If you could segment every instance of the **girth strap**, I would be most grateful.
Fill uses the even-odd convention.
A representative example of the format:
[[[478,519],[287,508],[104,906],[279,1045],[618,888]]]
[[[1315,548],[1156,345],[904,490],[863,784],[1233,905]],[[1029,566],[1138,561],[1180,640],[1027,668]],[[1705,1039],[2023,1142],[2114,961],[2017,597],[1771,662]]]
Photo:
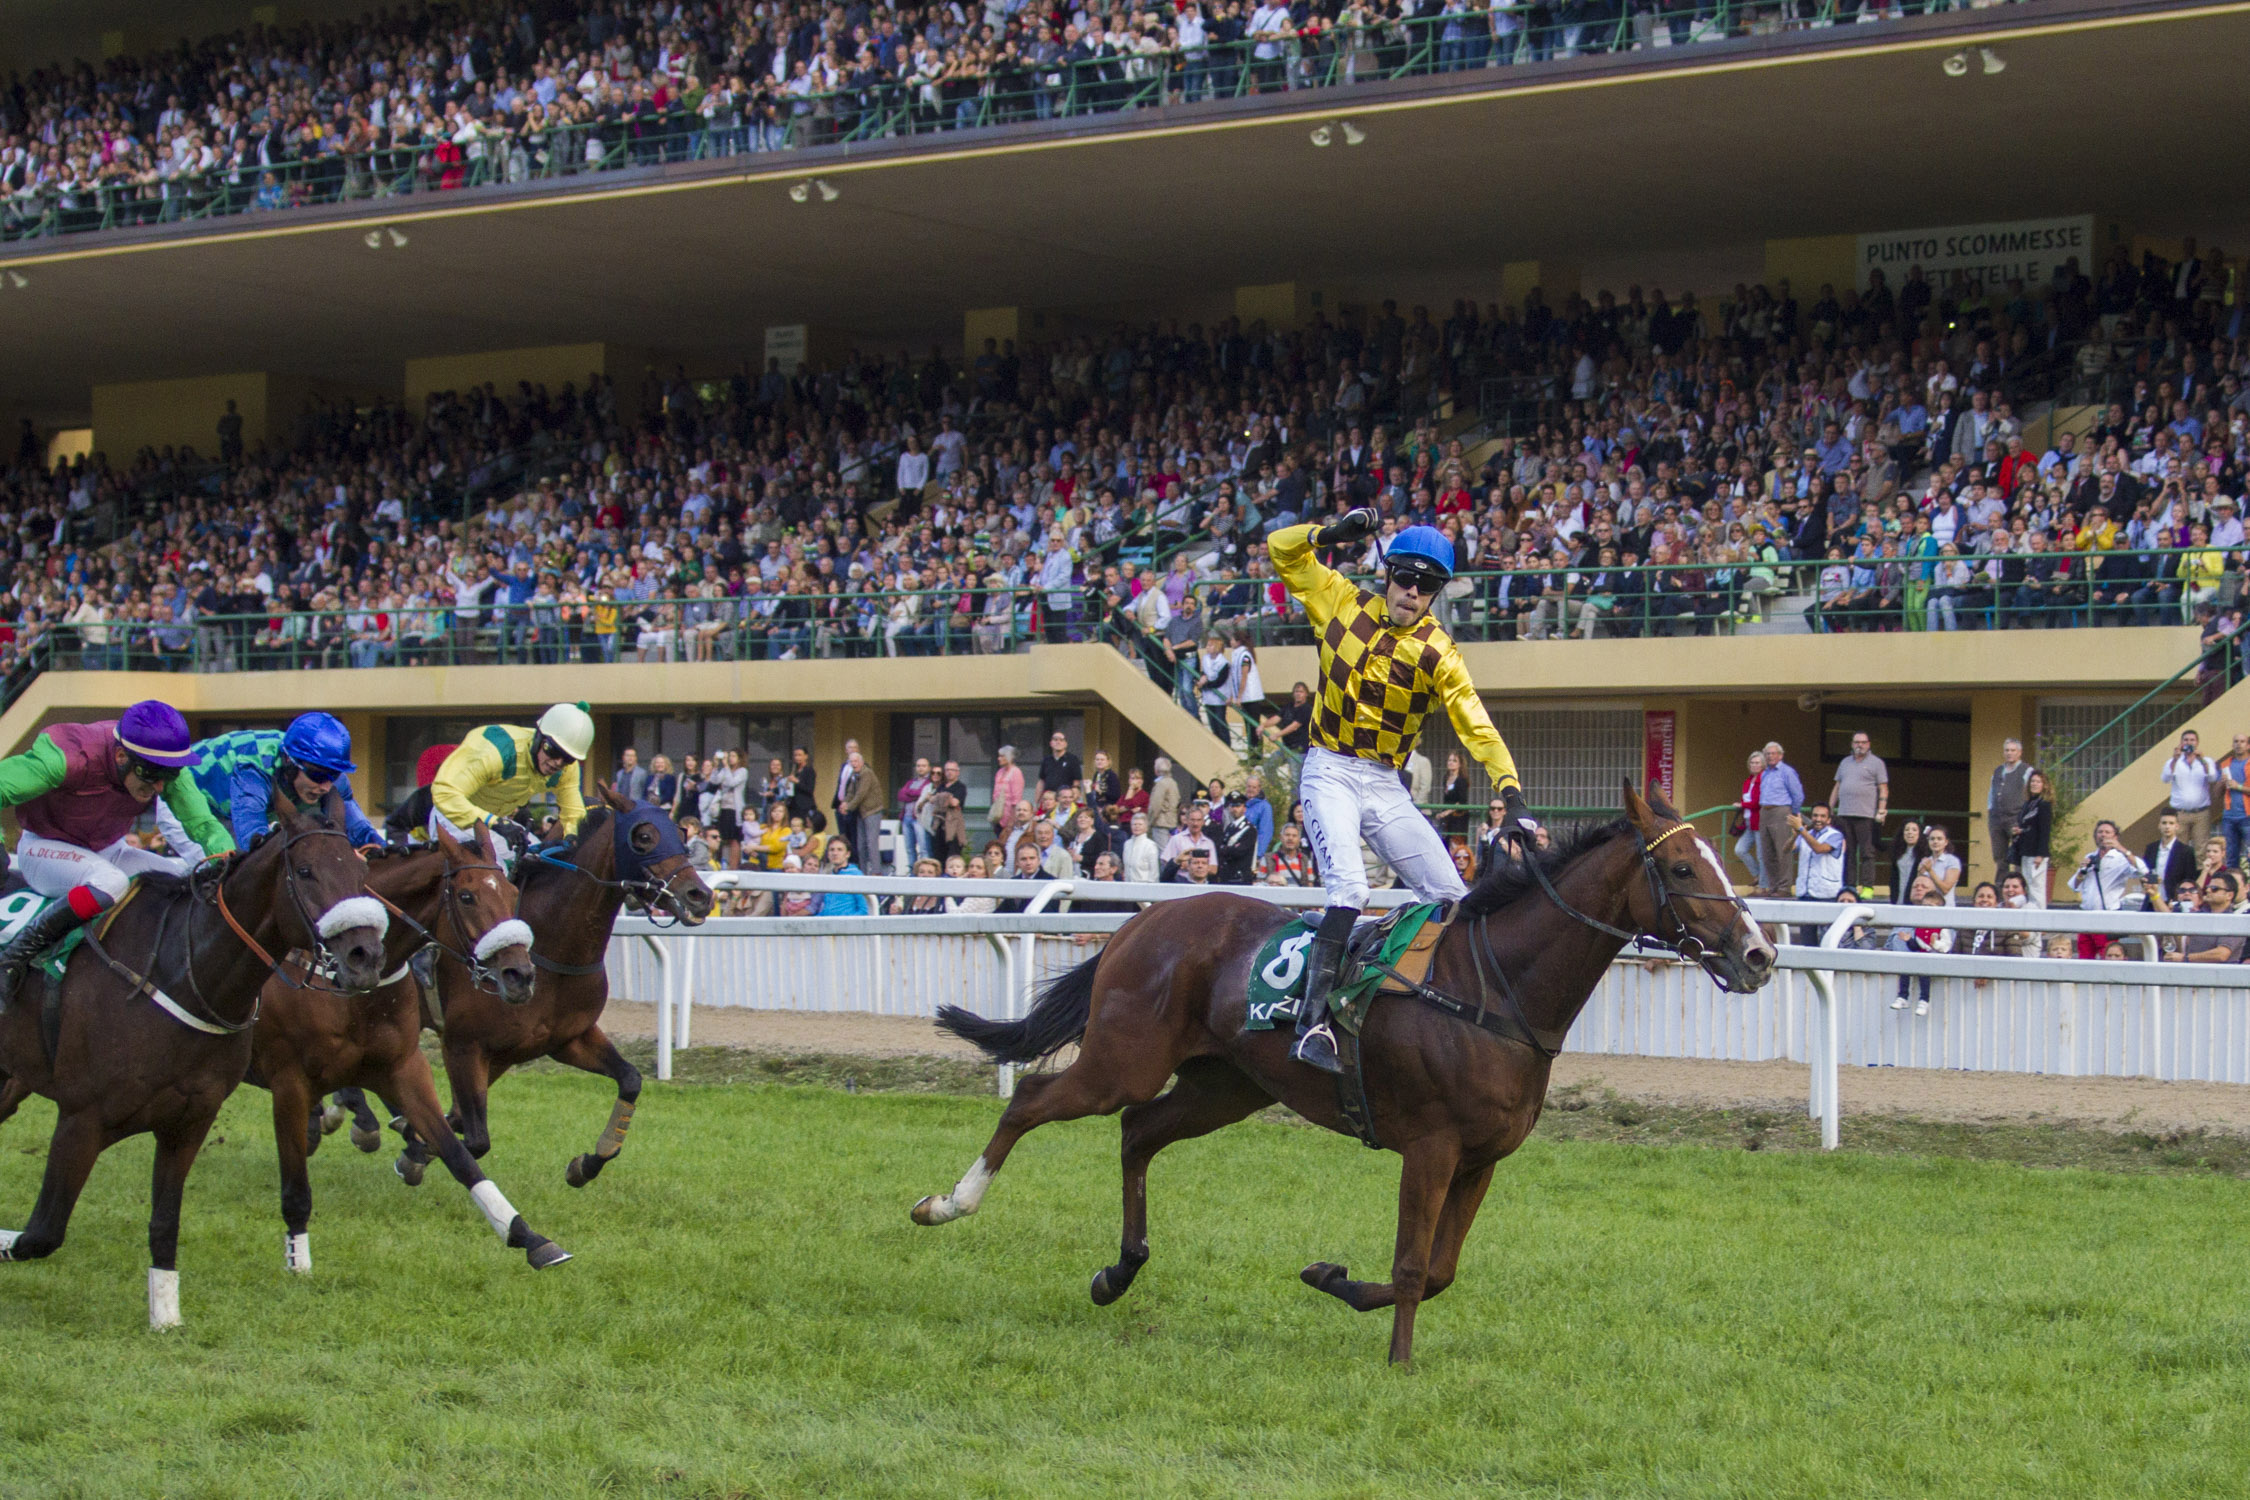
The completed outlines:
[[[1381,1149],[1381,1143],[1375,1132],[1366,1095],[1361,1038],[1340,1025],[1331,1024],[1330,1030],[1334,1034],[1341,1071],[1337,1078],[1337,1097],[1339,1112],[1361,1143],[1370,1149]]]

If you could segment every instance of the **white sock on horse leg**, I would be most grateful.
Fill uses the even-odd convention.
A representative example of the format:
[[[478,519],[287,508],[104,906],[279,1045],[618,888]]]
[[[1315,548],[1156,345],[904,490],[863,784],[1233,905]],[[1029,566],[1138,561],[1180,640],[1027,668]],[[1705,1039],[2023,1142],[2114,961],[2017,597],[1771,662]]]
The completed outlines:
[[[309,1234],[302,1232],[285,1234],[284,1258],[285,1270],[301,1274],[309,1273],[312,1269],[312,1260],[309,1244]]]
[[[178,1274],[176,1270],[152,1268],[148,1272],[148,1292],[150,1324],[152,1331],[159,1331],[179,1326],[181,1322]]]

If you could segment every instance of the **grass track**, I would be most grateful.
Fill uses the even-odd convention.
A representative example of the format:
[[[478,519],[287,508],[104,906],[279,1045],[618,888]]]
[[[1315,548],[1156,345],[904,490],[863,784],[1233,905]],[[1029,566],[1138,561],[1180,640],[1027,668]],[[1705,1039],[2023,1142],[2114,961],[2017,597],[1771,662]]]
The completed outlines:
[[[1534,1142],[1501,1169],[1456,1287],[1423,1311],[1412,1375],[1383,1366],[1388,1314],[1356,1315],[1295,1282],[1303,1263],[1332,1258],[1379,1277],[1388,1263],[1397,1161],[1324,1134],[1258,1121],[1164,1154],[1151,1177],[1153,1261],[1124,1303],[1097,1311],[1084,1286],[1114,1252],[1117,1172],[1112,1121],[1049,1128],[1027,1139],[976,1218],[934,1231],[907,1222],[911,1201],[950,1184],[990,1131],[993,1100],[776,1087],[650,1087],[625,1157],[583,1193],[562,1186],[562,1162],[590,1144],[607,1106],[598,1082],[533,1072],[496,1091],[493,1173],[532,1222],[580,1258],[535,1278],[438,1170],[415,1192],[334,1137],[315,1160],[314,1275],[285,1277],[265,1095],[238,1093],[190,1183],[182,1252],[185,1330],[157,1338],[144,1328],[146,1140],[105,1156],[57,1259],[0,1267],[0,1327],[11,1377],[0,1410],[0,1496],[668,1495],[2240,1496],[2250,1464],[2250,1316],[2244,1315],[2239,1228],[2250,1186],[2230,1178],[2043,1171],[1965,1160]],[[0,1224],[19,1225],[34,1193],[52,1111],[38,1101],[0,1133]]]

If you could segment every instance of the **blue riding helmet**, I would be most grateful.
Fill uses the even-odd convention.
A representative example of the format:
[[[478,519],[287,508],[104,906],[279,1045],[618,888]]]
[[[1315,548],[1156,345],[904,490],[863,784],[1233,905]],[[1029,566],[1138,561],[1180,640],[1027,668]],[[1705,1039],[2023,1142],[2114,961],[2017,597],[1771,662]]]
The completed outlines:
[[[1386,570],[1408,571],[1451,579],[1455,566],[1455,548],[1451,540],[1438,528],[1418,524],[1400,531],[1384,551],[1383,559]]]
[[[324,711],[302,714],[290,724],[282,739],[282,751],[299,766],[309,770],[332,773],[332,779],[338,779],[357,770],[351,757],[352,741],[350,733],[338,719]]]

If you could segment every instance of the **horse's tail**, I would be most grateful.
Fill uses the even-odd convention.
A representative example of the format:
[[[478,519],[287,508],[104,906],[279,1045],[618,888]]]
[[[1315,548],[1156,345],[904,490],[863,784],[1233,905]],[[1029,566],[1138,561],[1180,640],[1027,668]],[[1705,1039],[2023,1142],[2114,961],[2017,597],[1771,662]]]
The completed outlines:
[[[977,1046],[995,1062],[1025,1064],[1038,1061],[1079,1040],[1088,1028],[1099,953],[1044,985],[1031,1012],[1020,1021],[993,1021],[956,1006],[941,1006],[936,1015],[937,1027]]]

